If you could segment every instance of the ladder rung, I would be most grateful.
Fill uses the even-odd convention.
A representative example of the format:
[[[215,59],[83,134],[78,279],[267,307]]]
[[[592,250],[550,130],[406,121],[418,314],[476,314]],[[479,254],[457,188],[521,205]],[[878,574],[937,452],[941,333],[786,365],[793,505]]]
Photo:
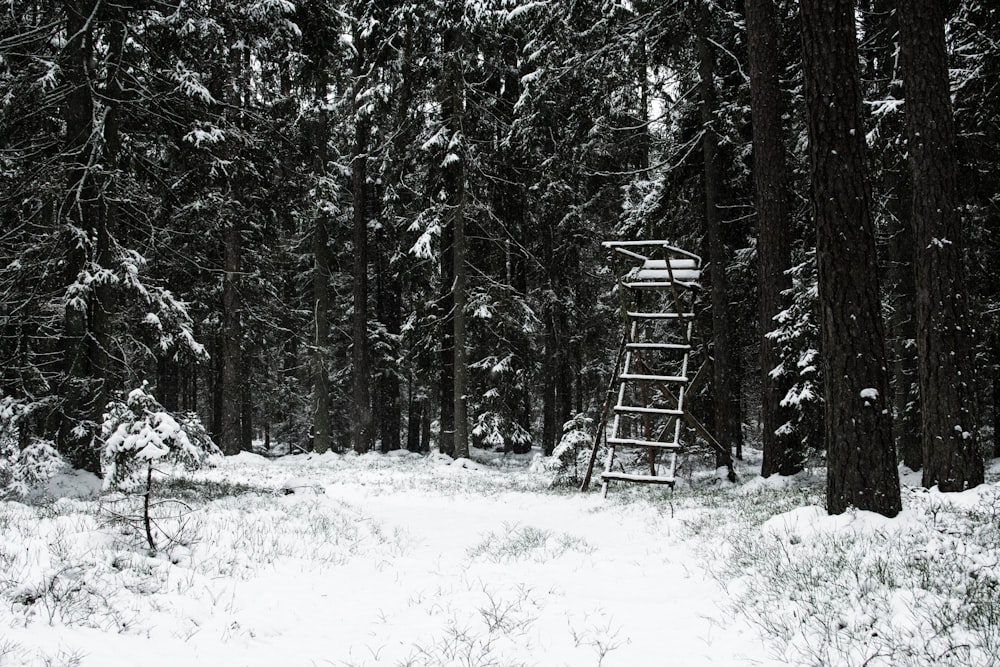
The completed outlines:
[[[664,312],[639,312],[627,311],[628,317],[636,319],[690,319],[695,317],[695,313],[691,312],[680,313]]]
[[[673,486],[675,482],[675,478],[671,476],[658,476],[611,472],[605,472],[601,474],[602,481],[617,480],[641,483],[660,484]]]
[[[632,289],[660,289],[674,286],[682,288],[693,288],[701,286],[697,282],[679,281],[631,281],[629,282],[624,282],[625,287]]]
[[[614,411],[620,413],[653,414],[675,416],[681,416],[684,414],[683,410],[675,409],[657,408],[618,405],[614,407]]]
[[[625,348],[633,350],[665,350],[688,351],[692,349],[690,345],[686,344],[658,343],[627,343]]]
[[[608,445],[619,447],[624,446],[641,447],[674,450],[680,449],[681,446],[677,443],[656,441],[652,441],[637,439],[609,437],[606,441]]]
[[[688,378],[684,376],[655,375],[647,374],[623,373],[618,376],[622,380],[650,381],[657,382],[682,383],[688,383]]]

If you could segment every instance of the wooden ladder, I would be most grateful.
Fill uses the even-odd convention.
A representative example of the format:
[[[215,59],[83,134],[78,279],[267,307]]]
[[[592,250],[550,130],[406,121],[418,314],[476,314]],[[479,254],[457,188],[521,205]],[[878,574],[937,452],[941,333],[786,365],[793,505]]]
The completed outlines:
[[[693,348],[694,298],[701,272],[701,261],[698,256],[670,245],[665,241],[622,241],[603,244],[610,252],[617,283],[625,329],[612,382],[601,419],[582,489],[587,491],[602,436],[607,446],[602,479],[602,493],[607,494],[609,482],[616,481],[674,486],[683,418],[711,445],[720,451],[728,453],[686,409],[685,400],[695,378],[689,365]],[[619,450],[646,451],[646,470],[627,469]],[[611,435],[606,432],[609,417],[611,421]]]

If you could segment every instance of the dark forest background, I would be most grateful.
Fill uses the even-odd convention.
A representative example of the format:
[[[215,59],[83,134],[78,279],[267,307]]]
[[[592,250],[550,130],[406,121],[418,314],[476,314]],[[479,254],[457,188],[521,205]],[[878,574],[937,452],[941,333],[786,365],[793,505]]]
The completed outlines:
[[[768,2],[770,47],[747,51],[763,25],[747,10],[764,2],[458,1],[3,0],[0,15],[0,416],[22,448],[48,441],[77,466],[99,471],[100,429],[106,405],[144,382],[167,410],[196,412],[226,454],[248,449],[255,438],[321,452],[402,448],[466,455],[469,444],[526,453],[534,445],[551,454],[565,423],[580,414],[597,419],[623,332],[602,240],[663,238],[707,260],[699,328],[716,370],[693,409],[731,447],[772,443],[771,472],[793,472],[808,453],[824,451],[823,369],[802,39],[799,2]],[[975,375],[969,411],[983,448],[990,448],[1000,400],[1000,278],[997,274],[1000,159],[1000,11],[986,1],[962,0],[943,4],[957,177],[955,202],[964,238],[938,240],[959,250],[958,283],[968,302],[958,323],[967,335]],[[879,291],[894,438],[901,459],[917,470],[922,464],[917,335],[916,246],[896,3],[864,0],[857,9],[858,74],[878,268],[851,269]],[[761,266],[758,192],[780,175],[785,191],[777,253]],[[755,147],[752,101],[778,118],[778,155]],[[763,62],[773,88],[755,97],[749,84]],[[834,260],[849,268],[857,257],[846,252]]]

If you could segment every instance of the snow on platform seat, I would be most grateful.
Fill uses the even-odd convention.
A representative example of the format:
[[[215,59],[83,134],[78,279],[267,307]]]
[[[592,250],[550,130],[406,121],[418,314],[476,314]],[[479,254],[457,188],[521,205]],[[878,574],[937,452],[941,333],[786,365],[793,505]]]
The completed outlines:
[[[695,287],[700,279],[700,273],[697,260],[685,258],[669,259],[669,268],[666,260],[646,259],[641,266],[633,269],[625,279],[626,286],[642,289],[654,289],[668,287],[672,284],[682,287]]]

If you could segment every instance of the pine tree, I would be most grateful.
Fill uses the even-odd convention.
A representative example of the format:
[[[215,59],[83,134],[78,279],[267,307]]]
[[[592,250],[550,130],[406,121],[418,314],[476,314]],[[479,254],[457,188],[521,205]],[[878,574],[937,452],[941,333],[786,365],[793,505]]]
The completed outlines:
[[[960,491],[984,482],[983,462],[978,446],[972,354],[972,326],[967,299],[963,261],[964,233],[958,206],[955,126],[951,105],[945,37],[945,8],[942,3],[928,1],[896,3],[900,38],[900,60],[904,86],[908,157],[912,182],[912,216],[915,241],[916,299],[924,487],[938,486],[942,491]]]
[[[801,470],[804,463],[802,445],[791,429],[783,428],[791,419],[789,407],[783,404],[789,390],[791,374],[776,372],[782,364],[780,343],[770,334],[777,325],[775,318],[785,310],[783,294],[791,287],[790,264],[790,214],[789,168],[783,136],[783,94],[779,79],[778,44],[778,27],[773,0],[746,0],[746,24],[749,59],[754,150],[753,174],[756,192],[758,232],[757,249],[759,268],[762,398],[762,440],[763,458],[761,474],[765,477],[774,474],[791,475]]]
[[[706,230],[711,276],[711,300],[712,310],[714,434],[724,447],[734,448],[739,456],[742,449],[742,414],[740,396],[740,380],[730,310],[730,294],[727,270],[729,259],[723,234],[720,206],[723,198],[723,182],[718,153],[719,131],[716,115],[715,59],[711,34],[711,15],[709,3],[705,0],[699,4],[698,31],[699,88],[701,97],[702,149],[704,172],[704,197]],[[717,465],[725,465],[724,457],[720,454],[717,458]]]
[[[808,118],[813,210],[816,227],[825,386],[828,512],[838,515],[851,506],[893,516],[902,509],[889,410],[888,382],[864,138],[860,110],[861,100],[853,0],[802,0],[801,7],[806,101]]]

